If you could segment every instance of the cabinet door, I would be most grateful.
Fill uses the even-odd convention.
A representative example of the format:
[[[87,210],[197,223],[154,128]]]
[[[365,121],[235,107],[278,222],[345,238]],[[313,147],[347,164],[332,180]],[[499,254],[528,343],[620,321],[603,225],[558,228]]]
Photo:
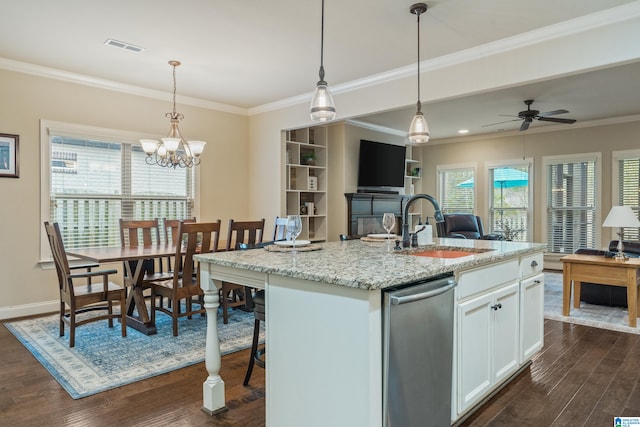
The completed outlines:
[[[457,407],[458,413],[462,413],[478,401],[490,388],[492,384],[492,361],[491,352],[493,311],[491,308],[493,299],[491,294],[485,294],[458,305],[457,366]]]
[[[544,274],[540,274],[522,281],[521,286],[521,362],[522,363],[528,360],[543,347],[544,337]]]
[[[491,307],[494,317],[493,341],[494,345],[493,356],[493,379],[492,384],[496,384],[506,378],[518,368],[519,364],[520,347],[519,318],[520,307],[519,288],[519,281],[492,292],[493,300],[493,304]]]

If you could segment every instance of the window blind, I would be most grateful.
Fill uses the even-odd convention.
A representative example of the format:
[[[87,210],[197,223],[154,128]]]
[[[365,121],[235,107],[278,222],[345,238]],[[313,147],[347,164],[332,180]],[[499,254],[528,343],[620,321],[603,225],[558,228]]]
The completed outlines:
[[[193,181],[193,170],[189,168],[167,168],[145,164],[146,155],[139,146],[127,142],[107,141],[65,135],[57,133],[49,136],[50,166],[47,172],[50,176],[50,196],[49,217],[51,222],[59,222],[66,248],[79,248],[99,246],[120,246],[119,219],[152,219],[173,218],[180,219],[192,217]]]
[[[640,204],[640,157],[634,157],[632,158],[624,158],[618,160],[618,200],[618,205],[631,207],[637,215]],[[639,228],[624,228],[624,240],[635,241],[640,240]]]
[[[473,167],[467,168],[446,168],[438,169],[438,180],[439,198],[441,209],[443,214],[458,213],[473,213],[475,206],[474,177],[475,171]]]
[[[547,183],[547,240],[549,252],[558,253],[572,253],[579,248],[596,248],[596,226],[595,222],[596,210],[596,176],[595,160],[564,161],[551,163],[546,165]]]

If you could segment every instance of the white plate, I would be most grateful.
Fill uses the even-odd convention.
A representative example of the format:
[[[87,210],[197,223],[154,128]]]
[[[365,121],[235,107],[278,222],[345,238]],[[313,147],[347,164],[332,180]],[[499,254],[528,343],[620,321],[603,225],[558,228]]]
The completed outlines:
[[[394,234],[389,234],[383,233],[381,234],[368,234],[367,236],[368,238],[381,239],[394,238],[397,236]]]
[[[289,247],[293,246],[293,241],[277,241],[273,242],[273,243],[280,246],[284,246]],[[295,246],[298,247],[309,245],[311,242],[308,240],[296,240],[295,242]]]

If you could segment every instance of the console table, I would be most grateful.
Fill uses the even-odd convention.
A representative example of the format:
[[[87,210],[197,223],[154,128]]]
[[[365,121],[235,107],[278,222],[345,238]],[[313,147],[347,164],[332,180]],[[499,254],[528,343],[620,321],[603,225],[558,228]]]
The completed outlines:
[[[588,255],[572,254],[561,258],[563,265],[563,316],[570,316],[571,285],[573,282],[573,305],[575,309],[580,309],[580,296],[581,282],[627,287],[629,327],[636,327],[638,314],[637,309],[639,303],[638,298],[638,271],[640,267],[640,259],[635,258],[622,261],[598,255]]]

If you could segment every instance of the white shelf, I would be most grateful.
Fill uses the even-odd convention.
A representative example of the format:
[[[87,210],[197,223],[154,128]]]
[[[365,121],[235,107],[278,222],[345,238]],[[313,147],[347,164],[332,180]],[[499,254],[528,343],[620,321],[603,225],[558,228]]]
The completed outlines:
[[[306,128],[283,131],[283,136],[286,154],[285,165],[285,175],[286,179],[284,191],[286,203],[285,207],[286,215],[300,214],[303,222],[303,230],[299,238],[317,242],[327,240],[327,191],[328,183],[327,160],[327,132],[325,128],[319,127]],[[309,203],[313,203],[315,214],[309,214],[302,209]]]

